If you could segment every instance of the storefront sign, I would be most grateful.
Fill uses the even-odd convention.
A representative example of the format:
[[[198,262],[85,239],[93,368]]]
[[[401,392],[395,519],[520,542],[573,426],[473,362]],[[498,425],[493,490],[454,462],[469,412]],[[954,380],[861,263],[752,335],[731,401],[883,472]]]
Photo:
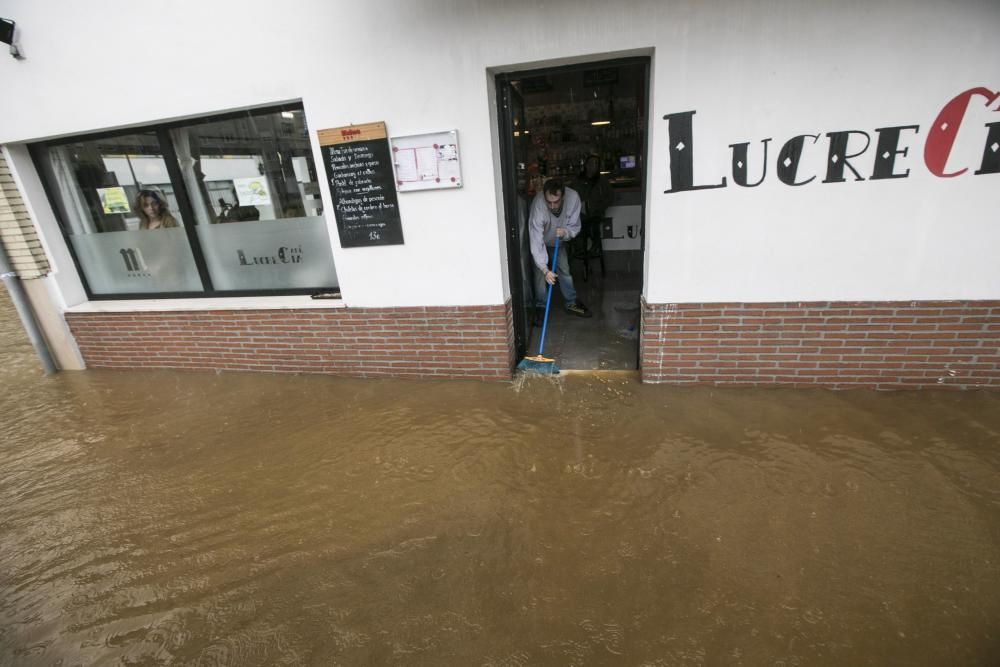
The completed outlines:
[[[368,124],[323,130],[317,132],[330,185],[341,244],[343,248],[380,245],[395,245],[403,243],[403,238],[394,178],[393,167],[385,125],[382,121]]]
[[[984,87],[964,91],[945,104],[930,127],[924,140],[923,161],[928,171],[935,176],[945,178],[960,176],[968,171],[969,166],[947,172],[946,166],[953,151],[959,131],[973,106],[982,105],[992,112],[1000,111],[1000,93]],[[668,123],[671,187],[665,194],[727,187],[729,181],[725,176],[717,183],[695,185],[693,175],[694,151],[693,118],[695,110],[664,115]],[[872,137],[868,132],[856,129],[826,132],[827,143],[825,175],[821,183],[835,183],[847,181],[849,174],[855,182],[866,180],[859,169],[859,159],[872,145]],[[910,168],[902,169],[896,163],[898,158],[908,156],[911,146],[907,145],[921,131],[918,124],[875,128],[874,163],[867,180],[903,179],[910,175]],[[784,141],[777,155],[775,169],[777,178],[788,186],[800,186],[809,184],[822,174],[801,174],[799,169],[804,151],[821,141],[818,133],[797,135]],[[772,138],[762,139],[762,156],[755,171],[759,175],[753,183],[748,179],[750,142],[729,144],[732,153],[732,180],[741,187],[757,187],[766,179],[768,167],[768,145]],[[986,123],[981,135],[982,157],[975,175],[1000,174],[1000,120]],[[856,146],[849,152],[849,142]]]

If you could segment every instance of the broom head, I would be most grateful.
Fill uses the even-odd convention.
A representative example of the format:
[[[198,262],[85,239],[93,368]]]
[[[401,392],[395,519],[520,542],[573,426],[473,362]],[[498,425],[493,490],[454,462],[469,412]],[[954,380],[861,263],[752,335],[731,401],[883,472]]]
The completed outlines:
[[[532,357],[526,357],[518,363],[517,370],[534,374],[549,375],[559,374],[559,370],[554,359],[539,355]]]

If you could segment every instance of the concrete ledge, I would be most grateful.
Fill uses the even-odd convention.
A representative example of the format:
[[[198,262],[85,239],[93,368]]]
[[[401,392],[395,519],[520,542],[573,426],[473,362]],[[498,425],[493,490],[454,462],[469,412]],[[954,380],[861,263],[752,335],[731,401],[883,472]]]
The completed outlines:
[[[143,312],[209,311],[228,310],[262,310],[295,308],[304,309],[335,309],[347,307],[341,299],[313,299],[306,295],[295,295],[291,296],[257,297],[226,297],[214,298],[113,300],[90,301],[67,308],[66,313],[110,313]]]

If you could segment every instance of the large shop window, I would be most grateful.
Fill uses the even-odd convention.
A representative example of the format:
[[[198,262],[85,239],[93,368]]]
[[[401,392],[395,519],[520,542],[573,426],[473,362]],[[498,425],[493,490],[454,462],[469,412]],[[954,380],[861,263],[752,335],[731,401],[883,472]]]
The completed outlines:
[[[91,298],[108,298],[311,293],[332,290],[338,286],[305,119],[299,104],[102,135],[33,145],[35,158]]]

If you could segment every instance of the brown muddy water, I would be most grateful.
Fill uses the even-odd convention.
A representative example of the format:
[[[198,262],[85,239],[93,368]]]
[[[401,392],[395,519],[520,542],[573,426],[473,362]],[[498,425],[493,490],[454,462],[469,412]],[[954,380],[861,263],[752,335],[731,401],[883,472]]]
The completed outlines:
[[[71,372],[44,379],[4,294],[0,308],[0,539],[0,664],[5,665],[867,665],[1000,665],[1000,395],[987,393],[911,393],[686,389],[639,385],[631,376],[577,376],[500,386],[465,382],[364,381],[312,376],[154,372]]]

